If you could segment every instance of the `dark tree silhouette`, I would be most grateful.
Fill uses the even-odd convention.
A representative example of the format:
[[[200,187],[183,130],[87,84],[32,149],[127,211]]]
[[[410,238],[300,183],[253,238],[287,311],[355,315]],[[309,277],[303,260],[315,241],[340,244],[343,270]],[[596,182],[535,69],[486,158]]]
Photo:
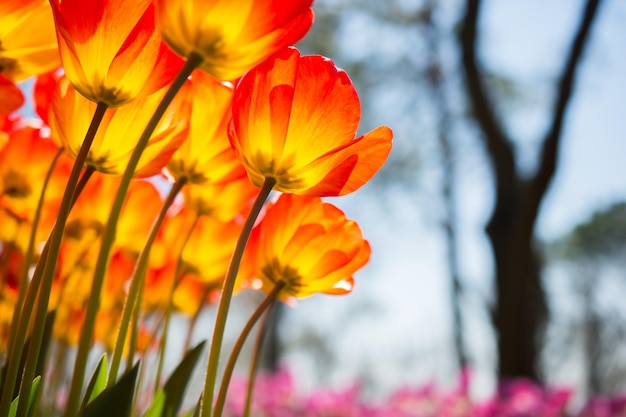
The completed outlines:
[[[540,337],[547,315],[547,307],[540,274],[540,261],[534,247],[534,230],[540,206],[556,170],[558,153],[567,112],[573,93],[576,77],[598,8],[600,0],[588,0],[565,61],[557,88],[556,99],[547,131],[543,137],[536,171],[530,176],[522,175],[517,168],[515,151],[512,140],[496,111],[483,82],[477,56],[477,29],[481,5],[481,0],[468,0],[466,13],[463,19],[459,37],[467,93],[476,123],[480,129],[492,168],[495,186],[495,205],[486,229],[494,257],[496,303],[492,313],[493,321],[497,335],[498,369],[500,377],[525,377],[539,381],[538,362]]]

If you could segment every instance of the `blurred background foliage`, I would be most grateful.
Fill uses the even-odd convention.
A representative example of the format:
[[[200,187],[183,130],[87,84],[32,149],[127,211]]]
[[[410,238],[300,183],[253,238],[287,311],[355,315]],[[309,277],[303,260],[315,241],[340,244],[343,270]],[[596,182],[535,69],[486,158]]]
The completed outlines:
[[[540,228],[542,211],[559,185],[560,152],[576,134],[570,108],[587,99],[579,91],[590,78],[580,75],[595,68],[585,63],[599,43],[594,36],[612,12],[624,17],[626,10],[618,1],[562,1],[544,11],[540,0],[522,6],[527,12],[509,22],[521,43],[503,45],[486,17],[494,7],[520,9],[522,1],[496,5],[494,1],[460,0],[316,0],[316,21],[309,35],[297,46],[305,52],[326,55],[347,71],[359,91],[363,108],[362,133],[382,123],[394,129],[394,149],[383,171],[361,192],[337,203],[361,223],[375,250],[371,265],[358,275],[355,292],[344,299],[317,297],[301,302],[296,309],[283,307],[274,311],[274,327],[266,347],[266,367],[274,369],[284,362],[311,383],[338,384],[358,378],[374,393],[430,378],[444,383],[456,380],[460,368],[469,367],[480,390],[493,388],[498,377],[526,377],[540,382],[573,384],[583,393],[607,393],[626,388],[624,346],[626,309],[620,295],[625,293],[626,203],[618,202],[626,193],[592,204],[596,211],[580,224],[569,224],[570,232],[547,238]],[[542,63],[538,71],[493,64],[497,53],[520,55]],[[545,30],[545,51],[534,49],[541,40]],[[606,172],[608,177],[624,179],[623,172]],[[609,47],[603,54],[620,54]],[[616,90],[612,100],[621,99]]]

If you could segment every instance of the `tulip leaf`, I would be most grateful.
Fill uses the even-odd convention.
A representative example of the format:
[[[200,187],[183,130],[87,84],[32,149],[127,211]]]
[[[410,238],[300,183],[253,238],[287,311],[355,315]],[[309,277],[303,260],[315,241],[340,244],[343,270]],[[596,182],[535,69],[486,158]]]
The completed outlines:
[[[132,407],[139,366],[138,362],[130,371],[126,373],[112,386],[104,390],[82,409],[79,415],[82,417],[106,417],[110,416],[123,417],[129,417],[132,413]]]
[[[45,325],[39,355],[37,361],[37,365],[35,369],[35,375],[42,375],[44,367],[47,350],[49,346],[52,335],[52,330],[56,313],[57,311],[53,310],[47,313]],[[30,337],[26,339],[26,340],[22,348],[22,353],[20,358],[19,373],[21,375],[23,371],[30,343]],[[4,385],[8,363],[7,361],[0,370],[0,391],[4,389]],[[18,379],[14,387],[13,398],[18,396],[20,387]]]
[[[83,401],[81,408],[83,408],[93,400],[97,396],[105,390],[108,381],[107,374],[107,369],[108,363],[106,354],[103,354],[98,363],[95,370],[93,375],[87,386]]]
[[[185,391],[195,366],[205,345],[204,341],[187,353],[183,359],[170,376],[162,388],[157,393],[151,405],[143,417],[175,417],[181,407]]]
[[[37,376],[33,381],[28,404],[28,410],[27,415],[29,416],[33,414],[33,406],[36,400],[40,383],[41,376]],[[19,395],[11,402],[8,417],[15,417],[19,400]]]

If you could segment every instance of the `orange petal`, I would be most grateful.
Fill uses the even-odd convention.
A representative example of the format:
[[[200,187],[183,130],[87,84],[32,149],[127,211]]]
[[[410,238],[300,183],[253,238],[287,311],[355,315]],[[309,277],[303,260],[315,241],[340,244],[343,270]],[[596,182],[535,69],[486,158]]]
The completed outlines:
[[[18,109],[24,104],[25,100],[23,95],[20,89],[12,82],[0,74],[0,114],[10,114]]]
[[[342,149],[332,151],[316,160],[302,169],[304,175],[311,186],[307,188],[294,189],[285,191],[306,195],[329,196],[339,196],[349,194],[364,185],[382,166],[386,161],[392,145],[392,132],[387,126],[381,126],[355,140]]]

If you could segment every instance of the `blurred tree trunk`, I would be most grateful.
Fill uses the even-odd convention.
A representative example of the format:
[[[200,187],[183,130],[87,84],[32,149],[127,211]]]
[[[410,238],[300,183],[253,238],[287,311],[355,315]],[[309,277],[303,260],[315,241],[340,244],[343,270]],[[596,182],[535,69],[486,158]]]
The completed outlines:
[[[436,0],[428,0],[421,11],[423,24],[422,30],[427,46],[426,60],[429,64],[426,73],[426,83],[433,101],[433,106],[436,113],[436,132],[442,167],[442,194],[443,204],[441,216],[446,246],[446,257],[451,289],[450,296],[452,316],[453,341],[457,366],[461,372],[467,367],[468,361],[464,339],[464,330],[461,305],[462,293],[461,276],[458,255],[458,231],[456,189],[456,157],[452,140],[452,114],[446,94],[444,68],[441,57],[441,46],[442,36],[435,20],[437,5]]]
[[[467,7],[459,37],[467,94],[491,163],[495,185],[495,205],[486,229],[494,257],[496,305],[493,310],[493,321],[498,339],[498,369],[500,377],[525,377],[539,381],[538,362],[542,331],[547,315],[547,307],[540,274],[540,261],[534,249],[534,230],[540,206],[556,170],[557,159],[564,121],[575,83],[576,74],[601,0],[589,0],[586,5],[563,68],[557,89],[556,98],[548,130],[542,140],[536,173],[529,176],[522,175],[517,168],[513,142],[498,116],[482,81],[477,56],[477,27],[481,0],[467,0]]]

